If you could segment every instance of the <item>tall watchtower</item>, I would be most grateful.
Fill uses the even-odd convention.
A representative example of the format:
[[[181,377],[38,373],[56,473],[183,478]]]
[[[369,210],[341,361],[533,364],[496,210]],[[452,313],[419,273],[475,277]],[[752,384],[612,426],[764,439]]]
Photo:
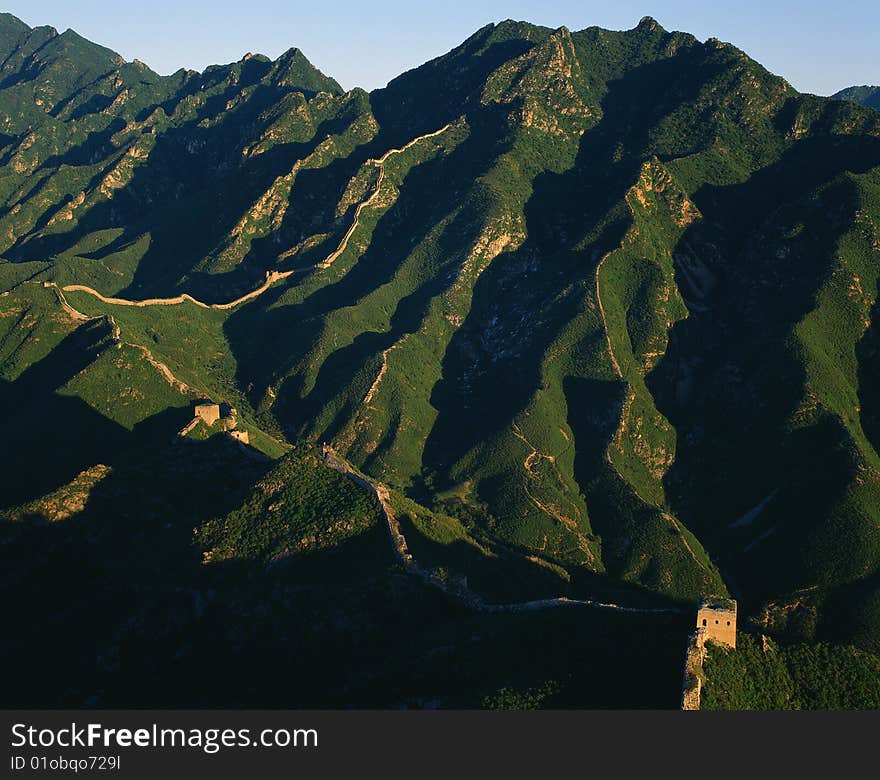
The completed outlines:
[[[193,414],[195,418],[199,418],[205,422],[209,426],[217,422],[220,418],[220,408],[219,404],[211,403],[201,403],[194,406]]]
[[[705,632],[706,639],[732,648],[736,648],[736,627],[737,605],[736,601],[732,599],[716,597],[709,597],[702,600],[698,608],[696,626]]]

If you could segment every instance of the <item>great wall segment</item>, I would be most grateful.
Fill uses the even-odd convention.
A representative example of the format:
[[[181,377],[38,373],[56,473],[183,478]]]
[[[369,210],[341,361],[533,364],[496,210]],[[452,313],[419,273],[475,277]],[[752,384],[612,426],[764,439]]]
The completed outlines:
[[[371,480],[357,470],[327,444],[322,443],[320,452],[326,466],[337,471],[375,495],[381,505],[394,555],[406,572],[441,590],[475,611],[494,613],[514,613],[572,606],[584,606],[638,614],[681,613],[677,608],[640,608],[588,599],[575,599],[564,596],[504,604],[489,603],[467,586],[466,577],[442,577],[420,565],[412,554],[389,501],[390,495],[387,487]],[[735,600],[721,597],[705,597],[697,607],[695,631],[687,638],[681,693],[680,710],[700,710],[707,642],[712,642],[735,650],[737,605]]]
[[[701,709],[702,688],[704,677],[703,664],[706,658],[706,645],[710,642],[732,649],[736,648],[737,602],[732,599],[717,597],[707,597],[701,601],[697,611],[695,631],[689,637],[686,650],[682,685],[681,710],[697,710]]]
[[[68,305],[61,292],[82,292],[92,295],[105,304],[139,307],[179,305],[188,302],[204,309],[219,310],[229,310],[260,296],[278,282],[287,279],[300,268],[285,271],[267,270],[262,284],[253,290],[225,303],[206,303],[187,293],[171,297],[136,300],[104,295],[90,286],[81,284],[69,284],[59,288],[54,282],[44,282],[44,286],[56,288],[62,305],[74,316],[81,318],[88,318]],[[401,154],[416,144],[424,140],[438,136],[447,131],[455,123],[449,123],[438,129],[416,137],[400,148],[389,149],[379,158],[367,160],[365,165],[376,165],[379,169],[379,175],[374,189],[356,208],[352,222],[335,249],[323,260],[316,264],[316,269],[328,269],[346,249],[350,239],[359,226],[362,211],[373,203],[379,194],[384,180],[384,164],[393,155]]]
[[[498,613],[533,611],[559,607],[584,606],[637,614],[677,614],[682,610],[671,607],[635,607],[589,599],[579,599],[562,596],[527,601],[502,604],[490,603],[467,586],[465,577],[441,577],[417,563],[410,551],[405,537],[390,505],[390,493],[386,485],[375,483],[352,466],[327,443],[322,443],[320,451],[326,466],[339,472],[373,494],[380,503],[395,556],[407,572],[440,589],[475,611]]]

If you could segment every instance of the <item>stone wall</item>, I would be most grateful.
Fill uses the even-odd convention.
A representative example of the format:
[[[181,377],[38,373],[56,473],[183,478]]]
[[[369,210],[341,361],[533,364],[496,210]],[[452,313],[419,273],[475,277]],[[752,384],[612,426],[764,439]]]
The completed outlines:
[[[699,710],[701,702],[702,675],[703,671],[702,666],[705,659],[705,644],[707,637],[706,631],[702,628],[698,628],[689,638],[686,653],[683,676],[681,706],[681,710]]]
[[[191,432],[200,421],[200,417],[193,417],[188,424],[178,432],[177,436],[182,438],[186,436],[190,432]]]

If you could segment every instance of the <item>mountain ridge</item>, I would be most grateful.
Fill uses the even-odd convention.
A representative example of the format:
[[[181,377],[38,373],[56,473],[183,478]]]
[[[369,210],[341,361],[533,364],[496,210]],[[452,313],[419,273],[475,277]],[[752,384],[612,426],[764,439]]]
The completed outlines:
[[[839,91],[830,97],[833,99],[842,100],[851,100],[865,106],[872,108],[880,108],[880,87],[869,85],[864,85],[860,86],[852,86]]]

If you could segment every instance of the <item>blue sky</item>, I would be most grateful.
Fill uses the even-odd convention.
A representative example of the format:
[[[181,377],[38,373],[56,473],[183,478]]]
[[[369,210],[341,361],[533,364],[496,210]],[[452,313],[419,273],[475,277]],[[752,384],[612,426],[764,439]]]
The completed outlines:
[[[168,0],[128,3],[123,0],[28,0],[4,3],[4,8],[32,26],[47,24],[62,30],[70,27],[91,40],[113,48],[128,59],[139,58],[162,74],[184,67],[200,70],[210,64],[237,61],[247,51],[275,56],[297,45],[316,66],[348,88],[358,85],[369,89],[384,85],[390,78],[452,48],[485,23],[511,18],[575,30],[594,25],[615,29],[631,29],[644,14],[654,16],[666,29],[687,30],[703,40],[712,36],[735,44],[800,90],[824,95],[853,84],[880,84],[880,57],[876,55],[880,30],[879,0],[798,0],[641,0],[635,3],[628,0],[433,0],[429,3],[382,0],[332,2],[289,0],[220,0],[191,2]]]

